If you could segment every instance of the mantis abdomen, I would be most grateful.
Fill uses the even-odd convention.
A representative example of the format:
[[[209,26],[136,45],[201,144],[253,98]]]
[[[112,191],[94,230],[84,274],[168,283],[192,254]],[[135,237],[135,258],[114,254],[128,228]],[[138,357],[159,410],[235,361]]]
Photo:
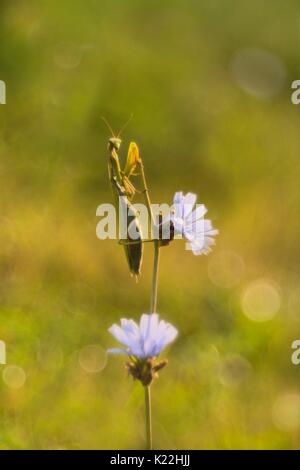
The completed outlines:
[[[142,233],[137,211],[127,198],[125,190],[117,181],[116,177],[112,177],[112,182],[113,190],[116,197],[117,206],[120,212],[120,224],[119,231],[121,236],[119,241],[123,245],[129,268],[132,275],[139,276],[142,262],[143,248]]]

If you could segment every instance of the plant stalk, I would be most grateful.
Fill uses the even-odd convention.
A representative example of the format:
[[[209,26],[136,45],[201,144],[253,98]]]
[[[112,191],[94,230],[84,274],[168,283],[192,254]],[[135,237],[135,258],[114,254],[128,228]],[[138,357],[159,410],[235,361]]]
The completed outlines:
[[[154,240],[154,256],[152,281],[150,313],[156,313],[157,309],[158,278],[159,265],[160,249],[160,244],[159,240]],[[151,404],[151,400],[150,385],[144,386],[145,396],[145,415],[146,437],[146,450],[152,450],[152,425]],[[144,188],[144,194],[147,206],[148,207],[151,237],[152,239],[152,229],[155,223],[154,217],[152,209],[146,180],[142,160],[140,163],[141,175]]]
[[[156,313],[157,311],[157,305],[158,283],[158,273],[159,269],[160,249],[159,240],[155,240],[157,241],[154,241],[154,253],[153,274],[152,281],[151,302],[151,313]]]
[[[151,400],[150,385],[146,386],[144,386],[145,396],[145,413],[146,433],[146,449],[148,450],[152,450],[152,428],[151,407]]]

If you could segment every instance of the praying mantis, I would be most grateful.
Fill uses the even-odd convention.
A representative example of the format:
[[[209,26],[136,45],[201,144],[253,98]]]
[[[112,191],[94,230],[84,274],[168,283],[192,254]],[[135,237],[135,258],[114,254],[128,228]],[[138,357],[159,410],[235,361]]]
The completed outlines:
[[[137,192],[145,194],[146,202],[152,218],[152,212],[142,162],[136,142],[131,142],[129,146],[126,164],[122,171],[118,154],[122,141],[120,136],[127,123],[123,127],[119,133],[115,135],[111,127],[106,120],[102,118],[111,132],[111,136],[108,141],[108,174],[116,202],[118,207],[121,203],[121,207],[126,229],[125,239],[118,241],[123,245],[130,272],[136,279],[140,276],[143,254],[143,239],[141,226],[139,221],[138,212],[133,206],[132,201]],[[129,178],[137,175],[140,170],[144,187],[142,191],[137,190]],[[134,240],[130,235],[133,231],[135,234]]]

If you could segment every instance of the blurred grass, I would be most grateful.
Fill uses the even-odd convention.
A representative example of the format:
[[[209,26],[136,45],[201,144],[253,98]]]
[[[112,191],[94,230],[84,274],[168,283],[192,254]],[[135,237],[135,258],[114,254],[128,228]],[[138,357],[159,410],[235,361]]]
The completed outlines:
[[[124,134],[123,156],[130,140],[137,140],[143,157],[154,202],[171,201],[175,190],[196,191],[220,233],[213,255],[196,259],[180,243],[163,250],[160,276],[159,311],[163,317],[177,325],[181,335],[168,354],[171,363],[153,386],[154,438],[156,448],[299,448],[300,422],[293,426],[282,410],[283,426],[273,418],[277,398],[299,390],[299,370],[290,363],[291,342],[299,336],[299,175],[299,110],[290,104],[290,83],[299,77],[300,12],[297,0],[247,3],[235,1],[120,1],[50,2],[2,0],[0,24],[1,79],[7,82],[7,106],[0,106],[0,222],[0,339],[6,340],[8,365],[16,365],[26,373],[26,382],[20,385],[20,369],[5,381],[5,367],[0,365],[0,448],[143,448],[143,399],[141,387],[126,377],[122,358],[109,358],[105,366],[105,349],[113,343],[106,329],[123,315],[135,318],[148,309],[152,252],[147,245],[142,278],[137,286],[129,276],[122,250],[114,241],[98,241],[95,235],[97,205],[113,201],[107,179],[106,150],[108,134],[99,117],[104,114],[117,130],[132,112],[134,117]],[[271,99],[259,99],[244,91],[234,79],[231,65],[235,55],[251,46],[278,56],[287,74],[282,88]],[[258,278],[275,284],[282,304],[276,316],[267,323],[252,322],[243,312],[243,291]],[[234,278],[229,265],[218,282],[211,274],[211,262],[218,266],[220,253],[226,251],[239,257],[242,269]],[[101,371],[90,373],[79,356],[87,345],[99,345]],[[232,286],[225,287],[227,277],[233,276]]]

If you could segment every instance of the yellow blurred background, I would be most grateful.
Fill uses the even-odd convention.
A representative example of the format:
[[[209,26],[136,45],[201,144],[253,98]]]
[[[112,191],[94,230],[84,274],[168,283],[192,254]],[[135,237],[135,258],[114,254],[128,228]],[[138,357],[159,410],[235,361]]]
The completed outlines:
[[[146,245],[142,276],[138,284],[130,277],[122,249],[115,241],[101,241],[96,238],[96,207],[103,202],[113,202],[107,176],[107,130],[99,117],[104,114],[117,131],[133,112],[133,118],[124,133],[121,154],[124,158],[129,142],[134,139],[140,147],[154,203],[171,202],[176,190],[196,192],[209,209],[208,216],[220,231],[214,251],[209,256],[194,257],[180,241],[162,249],[158,310],[162,317],[176,325],[181,335],[164,355],[170,362],[152,387],[154,447],[167,449],[300,448],[300,366],[291,364],[291,343],[300,337],[299,231],[300,109],[291,103],[291,81],[299,79],[300,11],[297,0],[209,1],[155,0],[15,1],[2,0],[0,20],[0,79],[7,83],[7,105],[0,105],[0,339],[6,342],[8,364],[0,366],[0,449],[135,449],[144,447],[143,389],[126,376],[123,357],[107,357],[105,350],[116,344],[106,329],[123,316],[136,319],[149,308],[152,259],[152,248]]]

